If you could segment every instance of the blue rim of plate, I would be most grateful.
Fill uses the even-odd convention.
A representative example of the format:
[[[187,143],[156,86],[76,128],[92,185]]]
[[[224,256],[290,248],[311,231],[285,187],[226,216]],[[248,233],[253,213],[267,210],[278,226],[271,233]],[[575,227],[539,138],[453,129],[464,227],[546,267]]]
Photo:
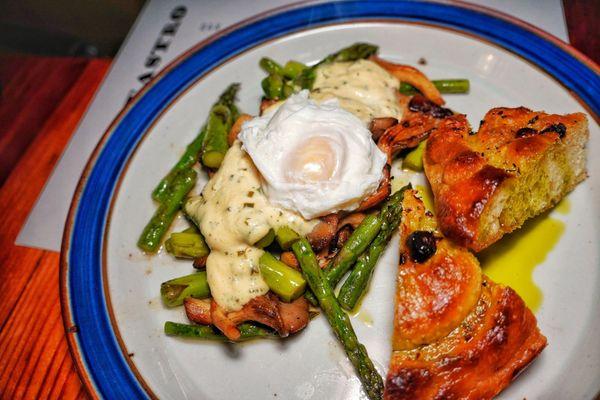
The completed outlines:
[[[128,357],[112,318],[103,268],[104,242],[113,195],[126,165],[140,141],[164,109],[200,78],[236,55],[272,39],[299,31],[339,23],[374,20],[420,23],[466,33],[502,47],[527,60],[553,77],[573,93],[597,120],[600,113],[600,75],[598,66],[569,46],[545,32],[504,14],[468,4],[407,1],[392,1],[372,0],[309,4],[296,4],[260,15],[226,30],[199,44],[173,62],[141,91],[116,118],[102,138],[86,166],[73,199],[65,230],[61,255],[61,298],[64,321],[70,349],[85,387],[93,398],[121,399],[156,398]]]

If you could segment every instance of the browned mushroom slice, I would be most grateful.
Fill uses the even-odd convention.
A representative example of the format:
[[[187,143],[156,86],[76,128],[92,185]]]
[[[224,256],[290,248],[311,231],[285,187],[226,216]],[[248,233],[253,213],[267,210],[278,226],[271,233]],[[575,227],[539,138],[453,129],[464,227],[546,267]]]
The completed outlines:
[[[381,59],[372,55],[371,60],[375,62],[399,80],[399,81],[408,83],[417,89],[428,99],[438,105],[442,105],[445,103],[439,91],[431,81],[419,70],[411,66],[393,63]]]
[[[278,100],[274,100],[265,98],[262,98],[260,105],[260,115],[262,115],[269,107],[278,102]]]
[[[374,193],[363,199],[358,208],[357,211],[361,211],[366,210],[375,206],[384,200],[388,197],[391,191],[390,172],[390,164],[388,163],[384,166],[383,173],[383,178],[378,188]]]
[[[193,267],[197,269],[204,269],[206,266],[207,256],[201,256],[203,257],[198,257],[193,260]]]
[[[380,138],[378,142],[378,147],[387,154],[390,159],[400,151],[416,147],[419,143],[427,138],[432,131],[436,128],[437,124],[435,120],[428,116],[422,116],[396,125],[388,129]]]
[[[281,253],[280,260],[281,261],[287,265],[295,269],[299,269],[299,263],[295,255],[292,251],[286,251]]]
[[[338,214],[329,214],[329,215],[322,217],[320,221],[307,236],[307,238],[314,250],[318,251],[327,248],[337,232],[338,223],[340,218]]]
[[[381,117],[379,118],[374,118],[371,122],[369,126],[369,130],[371,131],[373,140],[377,141],[382,134],[389,128],[397,124],[398,120],[392,117]]]
[[[270,292],[264,295],[259,296],[251,300],[246,304],[239,311],[227,312],[213,300],[210,307],[211,321],[223,334],[233,341],[237,341],[240,337],[240,333],[237,327],[240,324],[247,321],[254,321],[272,328],[282,337],[287,337],[290,333],[294,333],[305,327],[309,320],[308,305],[303,296],[291,303],[284,303],[274,294]]]
[[[233,143],[234,143],[237,138],[237,137],[241,130],[243,123],[248,121],[252,119],[253,118],[251,115],[247,114],[241,114],[235,122],[230,130],[228,134],[228,143],[230,147]]]
[[[351,226],[354,229],[360,225],[366,216],[366,214],[359,212],[354,212],[344,217],[340,222],[338,226],[338,230],[342,229],[343,228],[347,225]]]
[[[295,333],[306,327],[309,321],[309,304],[305,297],[302,296],[290,303],[280,302],[279,304],[279,308],[281,316],[283,330],[291,334]]]
[[[211,309],[211,299],[196,299],[189,297],[184,300],[184,306],[186,314],[189,320],[196,323],[206,325],[212,324]]]

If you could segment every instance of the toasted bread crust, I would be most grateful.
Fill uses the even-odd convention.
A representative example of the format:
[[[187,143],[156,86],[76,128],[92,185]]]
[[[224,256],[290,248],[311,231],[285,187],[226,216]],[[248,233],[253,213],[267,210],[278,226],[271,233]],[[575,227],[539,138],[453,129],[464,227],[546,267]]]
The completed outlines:
[[[387,378],[384,398],[388,400],[461,399],[490,399],[504,389],[546,346],[546,339],[538,330],[534,316],[526,307],[520,297],[510,288],[495,284],[484,278],[483,285],[483,292],[475,309],[467,318],[463,324],[446,338],[427,346],[409,351],[397,351],[393,353],[389,372]]]
[[[510,288],[496,284],[481,273],[479,263],[466,248],[456,246],[435,230],[435,220],[425,212],[423,205],[413,192],[407,192],[405,196],[401,236],[401,262],[399,269],[393,341],[394,348],[386,381],[384,396],[385,400],[424,399],[490,399],[507,386],[546,346],[546,339],[538,330],[535,317],[516,293]],[[412,259],[405,237],[418,230],[433,231],[438,238],[435,255],[419,264]],[[414,270],[424,275],[430,290],[414,285]]]
[[[460,324],[477,303],[481,288],[481,273],[478,263],[472,254],[456,246],[447,240],[438,240],[435,254],[425,262],[419,263],[412,260],[404,242],[401,248],[401,266],[398,272],[398,281],[403,283],[397,286],[393,344],[393,350],[409,350],[421,345],[430,343],[446,336]],[[431,213],[426,213],[422,201],[412,191],[406,193],[403,203],[403,223],[400,228],[401,238],[407,238],[414,231],[430,231],[436,225]]]
[[[579,113],[561,116],[535,112],[521,107],[517,108],[496,108],[489,111],[481,122],[479,133],[473,134],[465,115],[455,115],[445,119],[430,136],[424,156],[424,168],[434,193],[436,210],[441,231],[456,242],[475,251],[480,251],[520,226],[527,219],[535,216],[553,206],[578,183],[585,178],[585,144],[589,136],[585,114]],[[519,211],[511,212],[506,208],[510,202],[519,200],[519,196],[534,198],[535,202]],[[527,190],[527,180],[547,182],[546,186]]]

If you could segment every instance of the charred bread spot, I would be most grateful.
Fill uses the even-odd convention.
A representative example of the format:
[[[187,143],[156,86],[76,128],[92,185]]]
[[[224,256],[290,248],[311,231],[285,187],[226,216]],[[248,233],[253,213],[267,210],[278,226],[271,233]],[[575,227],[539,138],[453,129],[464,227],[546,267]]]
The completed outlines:
[[[496,346],[501,346],[506,343],[508,339],[507,334],[508,336],[507,324],[506,320],[507,318],[506,311],[502,310],[499,314],[496,319],[496,325],[487,333],[486,337],[486,341],[489,345]]]
[[[455,157],[455,166],[458,168],[463,168],[461,167],[469,166],[474,164],[481,159],[481,156],[477,153],[470,150],[469,150],[462,152]]]
[[[389,376],[386,383],[386,398],[395,400],[412,399],[418,398],[419,389],[427,386],[427,384],[431,381],[432,377],[431,373],[426,369],[400,369]]]
[[[541,131],[540,134],[555,133],[557,133],[559,137],[561,139],[565,137],[567,128],[566,127],[563,123],[556,123],[558,124],[553,124],[546,128]]]
[[[518,129],[515,135],[516,138],[520,138],[532,136],[536,135],[538,133],[535,129],[527,127],[522,128]]]
[[[437,394],[436,392],[435,398],[434,396],[433,400],[458,400],[462,397],[461,396],[460,394],[453,393],[451,389],[447,388],[441,388]]]

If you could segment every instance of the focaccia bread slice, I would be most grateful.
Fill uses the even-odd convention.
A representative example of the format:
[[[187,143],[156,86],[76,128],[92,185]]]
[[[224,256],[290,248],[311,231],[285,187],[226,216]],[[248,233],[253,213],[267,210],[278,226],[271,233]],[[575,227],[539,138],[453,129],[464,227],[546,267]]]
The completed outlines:
[[[546,346],[546,339],[539,331],[535,317],[513,289],[495,283],[482,274],[478,261],[466,248],[458,246],[442,236],[431,213],[427,212],[415,191],[406,191],[403,203],[403,218],[400,230],[401,236],[400,257],[394,315],[393,350],[383,398],[387,400],[490,399],[507,386]]]
[[[424,156],[424,168],[434,194],[436,213],[441,231],[456,242],[475,251],[480,251],[498,240],[505,234],[517,229],[528,219],[540,214],[554,206],[570,191],[587,176],[585,167],[586,157],[585,147],[589,136],[587,120],[585,114],[552,115],[521,108],[496,108],[489,111],[481,122],[478,133],[474,133],[464,115],[455,115],[445,119],[429,138]]]

